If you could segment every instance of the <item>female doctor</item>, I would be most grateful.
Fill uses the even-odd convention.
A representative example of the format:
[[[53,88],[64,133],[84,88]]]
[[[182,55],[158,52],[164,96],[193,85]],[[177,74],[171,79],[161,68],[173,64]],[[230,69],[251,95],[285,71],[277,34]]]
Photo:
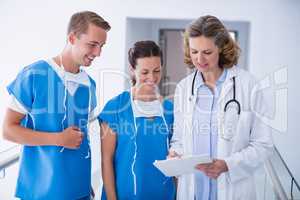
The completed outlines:
[[[264,95],[255,92],[256,82],[252,75],[236,66],[239,56],[239,48],[222,23],[215,16],[202,16],[190,24],[185,31],[185,62],[191,66],[196,68],[195,72],[180,81],[176,88],[174,100],[174,132],[168,157],[191,155],[207,155],[214,159],[211,164],[200,164],[196,166],[198,173],[178,176],[177,200],[202,200],[217,199],[236,200],[234,199],[252,200],[256,198],[254,180],[253,176],[256,169],[260,167],[272,149],[271,129],[261,121],[257,113],[264,115],[268,113]]]

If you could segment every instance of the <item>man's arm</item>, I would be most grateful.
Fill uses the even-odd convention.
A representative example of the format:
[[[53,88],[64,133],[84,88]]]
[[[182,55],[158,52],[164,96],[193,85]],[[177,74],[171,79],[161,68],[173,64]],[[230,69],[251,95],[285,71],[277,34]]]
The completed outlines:
[[[53,133],[36,131],[20,126],[21,121],[25,116],[24,114],[14,111],[8,107],[4,120],[3,127],[3,137],[8,140],[19,144],[33,146],[42,146],[46,145],[57,146],[61,146],[72,149],[75,149],[79,147],[81,143],[83,135],[77,127],[70,127],[66,129],[63,132]]]

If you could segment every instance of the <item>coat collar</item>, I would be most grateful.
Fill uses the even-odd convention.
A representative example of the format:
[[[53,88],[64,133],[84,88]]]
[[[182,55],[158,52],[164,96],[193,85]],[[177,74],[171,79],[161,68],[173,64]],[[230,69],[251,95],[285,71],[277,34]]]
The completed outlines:
[[[194,89],[196,89],[196,90],[200,87],[204,85],[205,85],[205,83],[203,79],[202,73],[198,71],[197,72],[195,79]],[[223,83],[226,79],[228,71],[228,69],[224,69],[221,75],[218,79],[216,83],[219,84]]]
[[[224,100],[226,95],[233,89],[233,77],[237,77],[238,70],[236,66],[232,66],[234,67],[228,69],[228,71],[226,79],[222,87],[221,94],[220,93],[220,98],[218,100],[219,104],[222,100]]]
[[[200,72],[195,70],[191,75],[189,81],[191,85],[190,89],[193,86],[194,95],[195,97],[196,93],[197,89],[203,85],[204,85],[204,82]],[[226,71],[224,71],[218,81],[224,82],[225,84],[229,82],[231,82],[232,78],[237,76],[237,68],[238,67],[234,66],[230,68],[228,68],[226,73],[224,73]],[[193,79],[195,78],[194,83],[194,86],[193,83]],[[196,77],[195,77],[195,73],[197,72]],[[226,77],[225,75],[226,74]]]
[[[229,67],[225,82],[231,79],[232,79],[232,78],[237,76],[237,68],[238,67],[234,66],[230,68]]]

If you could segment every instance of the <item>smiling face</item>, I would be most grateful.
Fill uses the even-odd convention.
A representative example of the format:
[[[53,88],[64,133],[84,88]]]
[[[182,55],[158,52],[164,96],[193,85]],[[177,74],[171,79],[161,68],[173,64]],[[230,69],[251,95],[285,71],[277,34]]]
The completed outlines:
[[[136,64],[135,69],[132,68],[134,75],[136,79],[136,84],[135,86],[140,90],[142,90],[146,92],[150,92],[150,93],[154,92],[158,85],[161,79],[161,61],[160,57],[156,56],[152,56],[150,57],[138,58]]]
[[[81,34],[78,36],[73,33],[70,33],[68,38],[70,43],[71,43],[72,49],[72,54],[73,60],[75,65],[80,66],[90,66],[95,58],[100,56],[102,48],[106,41],[107,36],[107,32],[103,29],[100,27],[96,26],[92,24],[89,24],[86,33]]]
[[[215,44],[213,40],[213,39],[205,37],[206,36],[199,36],[197,37],[190,37],[189,39],[190,53],[191,60],[193,64],[198,70],[202,72],[206,72],[215,71],[219,69],[219,49]]]

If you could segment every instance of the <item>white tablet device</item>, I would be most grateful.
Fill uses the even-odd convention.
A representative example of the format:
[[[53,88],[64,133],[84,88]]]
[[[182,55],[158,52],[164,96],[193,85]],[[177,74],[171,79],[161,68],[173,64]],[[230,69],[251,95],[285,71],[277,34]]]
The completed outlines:
[[[185,174],[195,173],[197,169],[194,167],[199,164],[210,163],[213,161],[212,160],[209,156],[205,155],[195,155],[193,156],[188,156],[177,158],[173,158],[165,160],[157,160],[152,164],[156,167],[166,176],[177,176]]]

